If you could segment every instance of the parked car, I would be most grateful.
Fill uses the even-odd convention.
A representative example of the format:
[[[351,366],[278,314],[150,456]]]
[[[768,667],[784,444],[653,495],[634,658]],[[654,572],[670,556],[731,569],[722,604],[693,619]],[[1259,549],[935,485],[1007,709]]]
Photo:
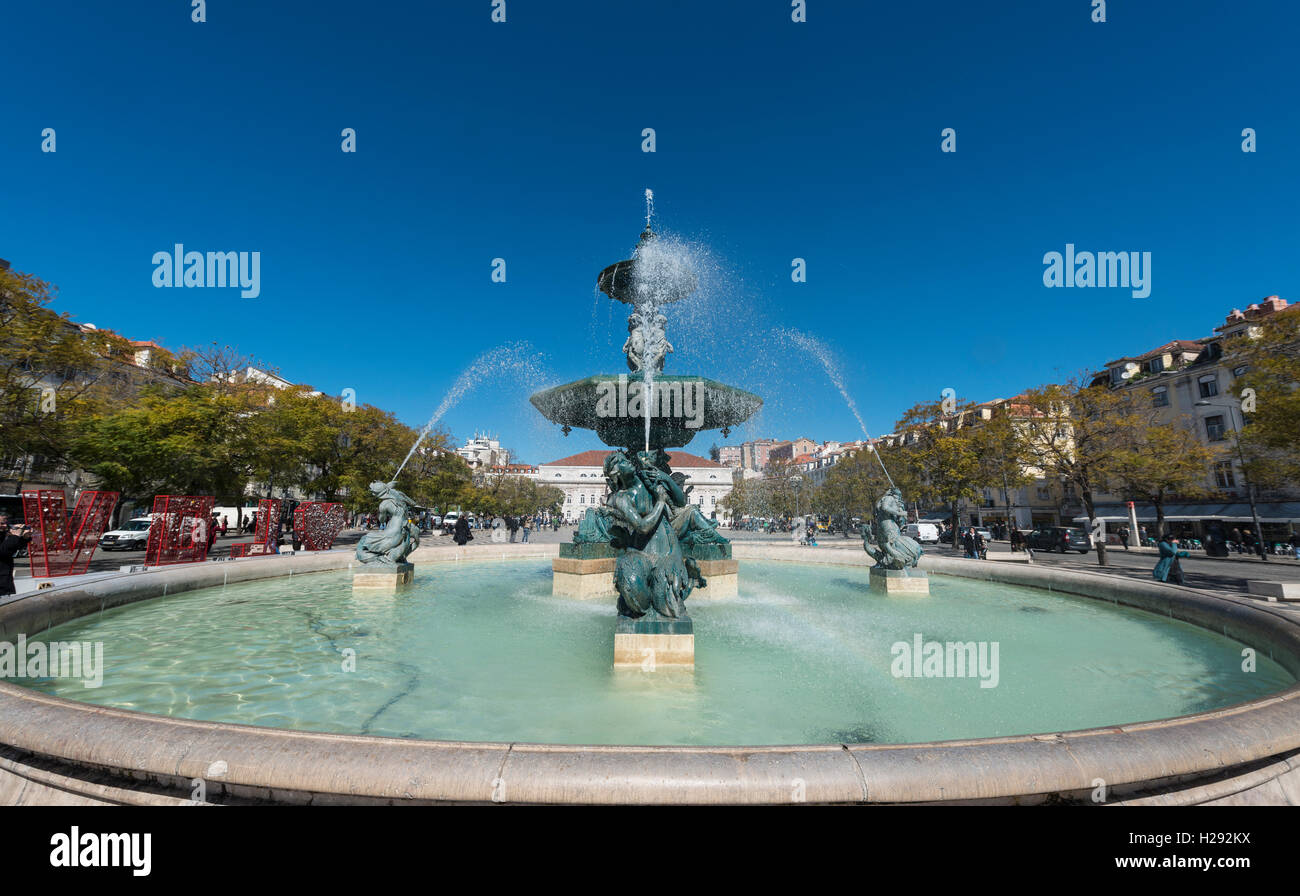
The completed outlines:
[[[150,515],[131,519],[121,528],[107,532],[100,538],[99,548],[106,551],[117,550],[144,550],[147,545],[149,531],[152,521]]]
[[[904,534],[923,544],[938,544],[940,536],[938,527],[931,523],[909,523],[904,530]]]
[[[1035,550],[1054,551],[1065,553],[1069,550],[1074,550],[1082,554],[1090,550],[1091,544],[1086,532],[1082,528],[1044,527],[1031,531],[1026,538],[1028,547]]]

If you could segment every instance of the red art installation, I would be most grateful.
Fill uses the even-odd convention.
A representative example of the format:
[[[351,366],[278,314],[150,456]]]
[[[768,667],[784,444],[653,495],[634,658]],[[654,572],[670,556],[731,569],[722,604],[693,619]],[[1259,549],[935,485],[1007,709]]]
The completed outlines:
[[[70,518],[66,512],[64,493],[60,490],[22,491],[25,520],[34,532],[28,550],[32,577],[52,577],[81,574],[87,571],[100,537],[107,529],[119,492],[83,491]]]
[[[188,496],[160,495],[155,497],[152,509],[152,520],[146,550],[145,565],[164,565],[199,562],[206,560],[212,532],[212,510],[215,500],[213,496]]]
[[[250,543],[239,543],[231,546],[231,558],[271,554],[277,554],[279,550],[279,539],[281,520],[281,499],[261,499],[256,514],[254,541]]]
[[[305,550],[313,551],[329,550],[346,523],[346,513],[343,504],[312,501],[301,503],[294,512],[294,529],[296,537]]]

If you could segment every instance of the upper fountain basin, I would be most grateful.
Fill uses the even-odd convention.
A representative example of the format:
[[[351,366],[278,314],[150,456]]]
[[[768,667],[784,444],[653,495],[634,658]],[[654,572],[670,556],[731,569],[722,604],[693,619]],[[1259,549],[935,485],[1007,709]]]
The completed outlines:
[[[641,372],[618,375],[597,375],[536,393],[529,400],[548,420],[566,426],[594,430],[605,445],[622,448],[642,445],[645,439],[645,414],[644,379]],[[700,431],[732,427],[744,422],[762,406],[762,399],[752,393],[698,376],[677,376],[659,375],[654,377],[651,397],[649,444],[651,448],[683,447]]]
[[[630,305],[661,305],[678,301],[688,296],[698,288],[698,280],[687,259],[670,249],[661,249],[653,232],[647,229],[642,235],[632,258],[617,262],[605,268],[598,276],[598,288],[612,298]]]

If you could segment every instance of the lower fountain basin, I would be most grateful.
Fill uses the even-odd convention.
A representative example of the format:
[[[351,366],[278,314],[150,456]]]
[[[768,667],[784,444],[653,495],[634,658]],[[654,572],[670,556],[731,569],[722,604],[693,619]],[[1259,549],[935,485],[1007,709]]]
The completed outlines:
[[[742,562],[742,597],[700,604],[693,610],[700,647],[694,676],[615,675],[604,656],[588,658],[594,636],[608,649],[613,607],[555,604],[546,596],[546,562],[452,566],[427,562],[474,555],[459,549],[422,549],[415,578],[441,582],[442,590],[350,605],[330,574],[294,578],[286,599],[274,599],[289,570],[344,568],[347,555],[260,559],[143,574],[35,594],[0,605],[0,641],[145,597],[166,597],[67,624],[61,633],[176,611],[193,598],[206,598],[207,634],[195,629],[193,655],[180,650],[139,678],[126,708],[78,702],[0,682],[0,802],[185,802],[194,777],[207,778],[209,798],[227,802],[374,802],[783,803],[795,792],[810,802],[1087,802],[1101,777],[1112,802],[1300,801],[1300,625],[1285,611],[1199,595],[1170,586],[976,561],[928,561],[938,586],[930,598],[901,599],[847,596],[866,573],[861,552],[818,550],[816,565],[761,566],[754,555],[793,556],[791,549],[747,545],[736,551]],[[442,719],[439,737],[486,738],[492,731],[451,730],[452,724],[501,725],[502,737],[489,742],[410,739],[261,727],[304,723],[277,692],[297,688],[320,728],[355,732],[360,713],[308,695],[327,675],[384,679],[389,706],[367,705],[370,730],[422,717],[400,707],[409,700]],[[890,669],[893,646],[911,634],[927,640],[1001,640],[999,684],[982,690],[977,679],[897,678]],[[458,614],[469,628],[479,611],[505,619],[470,652],[439,641],[426,654],[396,651],[401,614]],[[148,714],[143,702],[182,706],[172,695],[201,679],[225,696],[213,717],[256,725]],[[663,741],[677,746],[521,744],[524,723],[550,726],[556,738],[624,726],[613,744]],[[1026,617],[1025,633],[1070,632],[1033,659],[1024,639],[974,630],[987,623],[1008,632],[1009,613]],[[550,720],[499,700],[540,676],[551,693]],[[1068,684],[1052,705],[1026,706],[1008,696],[1056,690],[1024,677],[1029,665]],[[715,736],[731,730],[829,742],[786,746],[739,746]],[[138,651],[112,635],[105,651],[147,663],[173,650],[142,638]],[[603,693],[607,710],[618,701],[647,705],[601,724],[583,704]],[[310,673],[320,656],[342,661],[346,641],[356,642],[356,672]],[[944,695],[958,691],[991,711],[948,721],[932,717],[963,703]],[[1142,656],[1111,656],[1105,630],[1124,630]],[[461,576],[498,585],[474,606],[456,583]],[[298,634],[277,649],[263,633],[281,615]],[[555,546],[501,546],[500,557],[553,557]],[[956,735],[954,724],[982,726],[958,740],[895,744],[898,738]],[[212,664],[263,670],[232,687]],[[1256,652],[1258,681],[1237,675],[1243,648]],[[760,655],[793,674],[785,684],[766,673]],[[226,581],[226,589],[172,596],[172,592]],[[1037,728],[1066,719],[1059,727],[1103,725],[1060,734]],[[571,695],[553,696],[565,663]],[[1015,579],[984,592],[972,579]],[[338,704],[369,689],[340,685]],[[1078,597],[1005,586],[1033,584]],[[533,655],[516,649],[532,628]],[[803,654],[814,667],[801,674],[792,664]],[[505,708],[510,718],[498,723],[481,717]],[[821,693],[804,711],[789,701]],[[745,691],[767,693],[771,711]],[[294,599],[296,590],[312,592],[315,602]],[[397,687],[405,663],[407,693]],[[477,675],[452,682],[468,666]],[[1104,692],[1123,690],[1121,705]],[[729,680],[741,693],[722,693]]]
[[[17,680],[37,691],[84,702],[174,717],[319,731],[445,740],[647,745],[897,743],[1007,736],[1133,723],[1217,709],[1283,690],[1295,681],[1277,662],[1263,655],[1252,672],[1242,671],[1240,643],[1187,623],[1025,587],[933,576],[930,599],[883,599],[871,596],[866,568],[839,568],[812,575],[798,565],[747,561],[739,597],[694,603],[697,674],[620,673],[610,668],[614,600],[578,601],[552,596],[550,563],[533,561],[428,567],[398,596],[355,593],[347,572],[264,581],[171,595],[58,626],[38,640],[104,643],[103,685],[93,689],[71,679]],[[929,643],[963,645],[937,657]]]

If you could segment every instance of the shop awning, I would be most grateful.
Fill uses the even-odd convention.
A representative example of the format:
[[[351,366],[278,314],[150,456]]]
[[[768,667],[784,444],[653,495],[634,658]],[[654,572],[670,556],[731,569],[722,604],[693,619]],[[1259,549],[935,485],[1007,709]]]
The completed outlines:
[[[1248,522],[1252,520],[1250,505],[1246,502],[1230,503],[1207,502],[1202,504],[1169,504],[1165,506],[1165,520],[1171,522],[1191,522],[1205,520],[1215,520],[1237,522]],[[1300,502],[1262,502],[1257,505],[1260,521],[1264,523],[1300,523]],[[1129,521],[1128,505],[1100,505],[1096,508],[1097,518],[1109,523]],[[1148,504],[1138,504],[1136,508],[1139,522],[1155,521],[1157,517],[1155,508]],[[1074,517],[1074,522],[1087,522],[1087,516]]]

